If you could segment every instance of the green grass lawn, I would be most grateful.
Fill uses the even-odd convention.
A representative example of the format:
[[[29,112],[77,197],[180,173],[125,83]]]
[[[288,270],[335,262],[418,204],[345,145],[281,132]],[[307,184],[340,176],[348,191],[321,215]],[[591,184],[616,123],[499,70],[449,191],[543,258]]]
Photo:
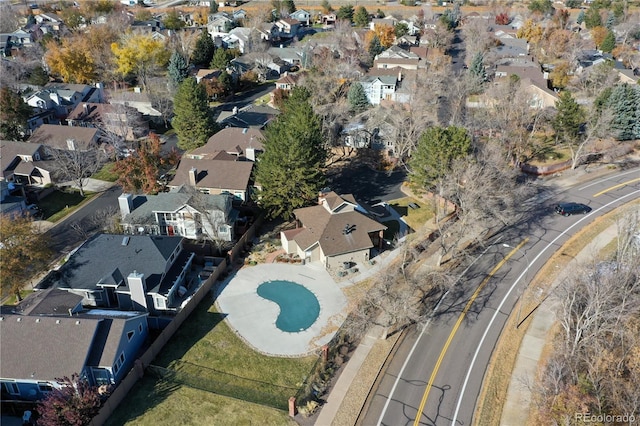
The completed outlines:
[[[186,372],[192,375],[239,386],[246,386],[249,379],[289,388],[299,388],[309,373],[317,357],[285,358],[266,356],[251,349],[234,333],[224,321],[224,315],[217,312],[210,298],[205,298],[165,347],[153,364]],[[208,416],[217,416],[220,410],[223,414],[209,421],[201,421],[200,424],[253,424],[260,418],[259,424],[286,424],[286,412],[214,394],[210,392],[181,386],[160,391],[156,389],[163,382],[150,376],[133,389],[108,424],[112,425],[125,424],[192,424],[189,419],[204,419]],[[188,406],[189,415],[184,423],[183,418],[176,423],[166,422],[173,410],[182,410]],[[248,410],[257,410],[258,414],[253,417],[247,415]],[[285,403],[291,392],[284,391],[282,397]],[[212,405],[220,405],[217,410],[210,409]],[[236,375],[237,381],[231,381]]]
[[[39,207],[42,209],[43,215],[43,219],[48,221],[55,222],[78,208],[92,197],[93,193],[85,192],[85,197],[82,197],[78,191],[66,192],[56,190],[38,202]]]
[[[389,205],[397,211],[399,215],[403,218],[410,228],[414,230],[418,229],[429,220],[433,218],[434,214],[432,208],[432,206],[426,203],[422,202],[410,197],[405,197],[400,199],[389,201]],[[409,203],[413,203],[421,207],[417,209],[408,208]]]
[[[118,179],[118,175],[112,172],[114,165],[115,167],[115,162],[109,162],[102,167],[99,171],[92,176],[92,178],[110,182],[114,182]]]

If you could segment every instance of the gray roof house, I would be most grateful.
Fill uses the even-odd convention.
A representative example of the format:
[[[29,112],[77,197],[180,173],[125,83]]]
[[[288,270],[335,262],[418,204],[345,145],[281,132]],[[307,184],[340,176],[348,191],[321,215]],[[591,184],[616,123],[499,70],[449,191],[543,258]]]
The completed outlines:
[[[90,384],[97,386],[117,385],[131,368],[148,335],[147,314],[138,312],[121,313],[101,311],[96,315],[86,313],[60,316],[1,314],[0,319],[0,379],[3,403],[7,401],[36,401],[46,396],[52,389],[63,387],[59,379],[77,374],[86,377]]]
[[[194,284],[191,269],[194,254],[183,250],[183,237],[97,234],[79,247],[59,269],[50,273],[37,287],[42,289],[57,288],[82,296],[84,306],[102,307],[127,311],[141,311],[156,315],[178,311],[189,288]]]
[[[360,80],[369,101],[373,105],[379,105],[382,100],[393,100],[397,82],[397,76],[393,75],[389,75],[387,76],[366,76]]]
[[[171,192],[163,192],[156,195],[139,195],[134,197],[130,194],[122,194],[118,199],[122,218],[121,224],[126,233],[137,234],[179,236],[196,240],[204,239],[230,242],[234,239],[233,229],[239,212],[232,208],[232,196],[227,194],[211,195],[199,193]]]

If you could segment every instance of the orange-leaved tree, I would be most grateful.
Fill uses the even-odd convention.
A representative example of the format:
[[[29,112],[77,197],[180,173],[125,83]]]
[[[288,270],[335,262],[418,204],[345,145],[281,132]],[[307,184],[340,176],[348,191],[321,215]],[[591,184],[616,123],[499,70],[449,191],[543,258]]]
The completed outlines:
[[[161,185],[158,181],[160,171],[162,167],[170,167],[176,164],[178,160],[178,154],[174,149],[167,155],[162,155],[160,140],[157,134],[151,133],[148,138],[140,142],[139,147],[134,154],[128,157],[117,161],[114,167],[113,171],[119,175],[118,182],[122,187],[124,192],[135,193],[153,193],[157,192],[161,189]]]

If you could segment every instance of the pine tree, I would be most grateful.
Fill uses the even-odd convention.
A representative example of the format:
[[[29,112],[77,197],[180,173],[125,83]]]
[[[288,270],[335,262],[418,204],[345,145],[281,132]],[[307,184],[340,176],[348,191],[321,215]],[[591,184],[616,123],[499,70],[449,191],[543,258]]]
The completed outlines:
[[[472,61],[471,65],[469,69],[470,73],[481,82],[485,82],[488,80],[486,71],[484,63],[484,57],[482,52],[478,52],[474,57]]]
[[[591,29],[602,25],[602,20],[599,9],[594,7],[588,9],[585,15],[585,19],[584,21],[587,29]]]
[[[308,101],[309,93],[298,87],[292,91],[290,98],[285,101],[282,113],[267,127],[263,144],[265,150],[256,166],[256,182],[262,186],[262,190],[258,193],[259,202],[271,218],[280,217],[290,220],[294,209],[310,205],[316,201],[318,190],[324,186],[324,175],[322,171],[326,160],[325,140],[323,136],[321,119],[313,111]]]
[[[211,61],[210,66],[213,69],[217,69],[224,70],[228,66],[230,62],[233,58],[233,54],[229,51],[222,48],[218,48],[215,52]]]
[[[585,14],[584,10],[581,10],[578,15],[576,21],[577,24],[580,25],[584,22],[585,18]]]
[[[436,186],[440,180],[444,178],[450,171],[454,161],[459,158],[463,158],[471,152],[471,140],[465,128],[450,126],[446,128],[438,127],[432,127],[428,129],[420,136],[416,149],[412,155],[409,163],[411,171],[411,180],[422,188],[430,189]]]
[[[612,52],[615,47],[616,42],[614,33],[610,30],[602,42],[600,46],[600,48],[603,52],[610,53]]]
[[[569,91],[562,91],[555,105],[557,113],[553,120],[552,125],[559,138],[569,143],[573,143],[577,140],[581,126],[584,122],[585,113],[583,108],[578,104]]]
[[[365,7],[363,6],[359,6],[356,10],[353,17],[355,25],[359,27],[365,27],[368,25],[369,21],[369,15]]]
[[[349,103],[351,107],[351,110],[357,113],[365,110],[369,105],[369,101],[366,94],[362,84],[358,82],[354,82],[350,86],[347,97]]]
[[[21,140],[24,136],[27,126],[27,121],[33,112],[32,108],[26,104],[20,95],[7,86],[3,86],[0,90],[0,138],[7,140]]]
[[[376,56],[384,51],[384,47],[383,47],[377,34],[374,34],[372,38],[371,39],[368,49],[368,51],[372,61],[375,57]]]
[[[640,86],[636,85],[632,86],[625,83],[614,87],[607,101],[607,106],[613,111],[613,119],[611,123],[611,127],[617,140],[628,140],[640,138]]]
[[[339,8],[336,14],[337,19],[346,20],[353,23],[354,9],[352,5],[344,5]]]
[[[175,130],[178,137],[178,147],[185,150],[194,149],[204,145],[210,136],[216,132],[217,128],[213,120],[209,109],[207,95],[203,86],[198,84],[194,77],[187,77],[180,85],[174,98],[174,111],[175,115],[172,121],[172,125]]]
[[[608,30],[612,31],[616,23],[616,19],[614,14],[610,11],[608,14],[606,23],[605,25]]]
[[[195,65],[204,66],[208,66],[212,59],[214,54],[215,49],[215,45],[211,37],[208,32],[205,30],[201,32],[200,36],[197,40],[195,46],[191,59]]]
[[[189,67],[185,58],[181,54],[174,50],[170,59],[168,67],[168,74],[170,83],[173,87],[177,87],[184,79],[188,77],[189,73],[188,74]]]
[[[289,14],[293,13],[297,10],[295,4],[293,0],[283,0],[282,2],[282,6],[286,9]]]

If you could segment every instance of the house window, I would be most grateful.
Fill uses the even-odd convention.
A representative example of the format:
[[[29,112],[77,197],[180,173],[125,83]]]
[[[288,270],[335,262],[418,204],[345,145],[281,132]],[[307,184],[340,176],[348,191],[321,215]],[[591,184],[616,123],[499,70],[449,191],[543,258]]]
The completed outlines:
[[[122,352],[114,365],[114,373],[117,373],[124,363],[125,359],[125,357],[124,352]]]
[[[161,297],[157,297],[159,298],[154,298],[155,306],[158,309],[166,309],[166,306],[165,299]]]
[[[17,383],[13,382],[2,382],[2,386],[3,390],[9,394],[14,395],[19,395],[20,393]]]
[[[132,341],[131,340],[133,337],[135,333],[134,331],[129,331],[127,334],[128,341]]]
[[[40,392],[44,393],[48,393],[52,391],[53,389],[49,382],[38,382],[38,388]]]

